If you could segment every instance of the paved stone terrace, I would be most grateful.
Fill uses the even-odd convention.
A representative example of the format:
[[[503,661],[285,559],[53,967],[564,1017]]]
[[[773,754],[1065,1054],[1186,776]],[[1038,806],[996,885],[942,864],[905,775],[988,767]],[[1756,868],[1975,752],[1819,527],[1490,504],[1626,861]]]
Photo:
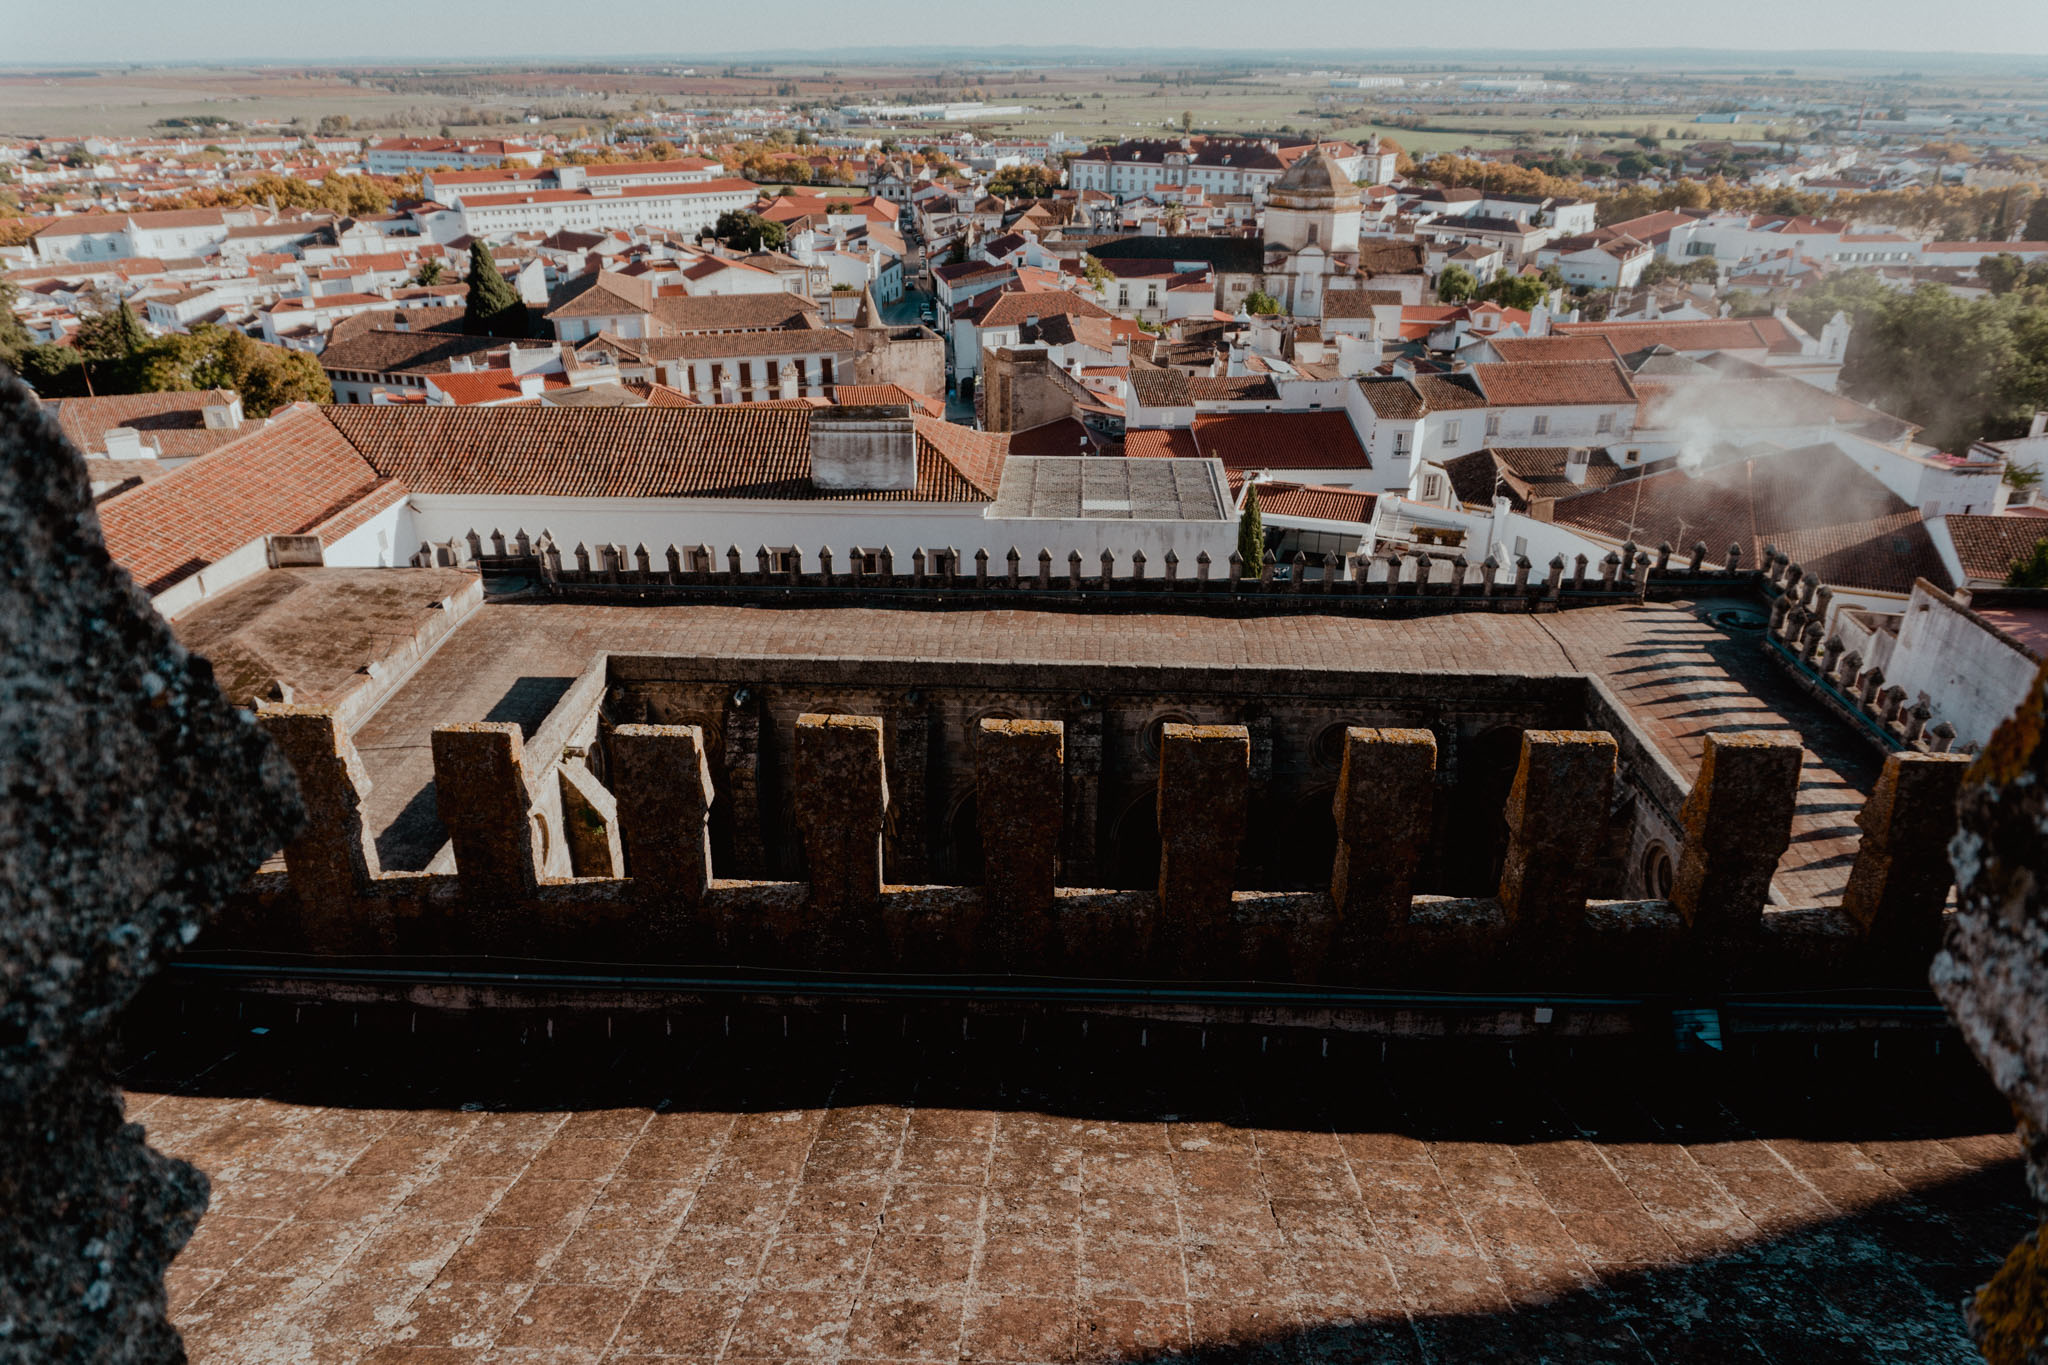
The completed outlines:
[[[213,1175],[214,1206],[169,1275],[174,1311],[195,1361],[443,1363],[725,1361],[1057,1363],[1185,1358],[1237,1362],[1972,1362],[1956,1306],[2030,1224],[2009,1118],[1970,1063],[1807,1062],[1786,1066],[1655,1057],[1564,1060],[1426,1047],[1379,1062],[1376,1043],[1282,1047],[1097,1035],[1086,1053],[960,1041],[865,1050],[820,1041],[524,1047],[490,1055],[411,1037],[390,1048],[242,1036],[234,1047],[178,1044],[131,1077],[130,1111],[155,1141]]]
[[[598,651],[713,655],[802,655],[992,661],[1206,665],[1396,670],[1591,673],[1602,677],[1687,777],[1696,771],[1707,733],[1794,729],[1809,749],[1793,843],[1781,863],[1780,886],[1795,901],[1838,900],[1860,835],[1853,821],[1878,762],[1842,722],[1812,706],[1762,655],[1757,632],[1725,632],[1700,619],[1701,610],[1756,606],[1746,600],[1578,609],[1538,617],[1472,613],[1389,621],[1319,616],[1230,619],[1176,615],[1108,615],[1022,610],[946,612],[488,602],[355,736],[375,786],[366,810],[390,868],[421,868],[445,837],[433,812],[430,732],[437,724],[485,718],[536,725]]]

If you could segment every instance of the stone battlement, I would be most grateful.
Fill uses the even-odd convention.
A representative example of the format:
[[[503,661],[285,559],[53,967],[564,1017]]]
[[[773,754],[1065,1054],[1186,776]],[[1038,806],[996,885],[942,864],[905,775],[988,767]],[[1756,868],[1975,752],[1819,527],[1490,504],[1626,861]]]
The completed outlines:
[[[1242,888],[1256,732],[1245,724],[1162,723],[1156,736],[1157,880],[1122,891],[1067,884],[1061,854],[1077,737],[1064,721],[987,715],[972,725],[973,822],[984,858],[975,884],[891,884],[886,875],[893,823],[927,774],[891,767],[890,722],[881,715],[810,711],[794,719],[783,760],[787,807],[763,803],[700,724],[642,723],[625,717],[617,662],[588,674],[530,741],[512,723],[443,724],[431,733],[436,803],[450,843],[426,872],[384,873],[363,816],[364,772],[343,726],[319,707],[264,706],[258,720],[295,766],[311,822],[284,852],[288,873],[261,875],[202,946],[360,958],[499,958],[607,964],[620,971],[775,969],[788,972],[1054,976],[1125,982],[1258,980],[1280,986],[1669,991],[1920,984],[1942,928],[1961,755],[1892,753],[1858,819],[1863,839],[1839,904],[1784,903],[1771,881],[1791,838],[1803,756],[1795,737],[1739,732],[1710,735],[1697,778],[1675,814],[1680,838],[1666,896],[1599,899],[1630,737],[1598,729],[1522,729],[1504,804],[1489,819],[1504,828],[1498,878],[1487,895],[1416,895],[1415,874],[1439,817],[1439,739],[1428,728],[1343,727],[1331,804],[1336,848],[1308,891]],[[731,879],[715,863],[712,828],[720,800],[763,822],[789,811],[801,877]],[[743,848],[762,831],[739,829],[723,841]],[[785,743],[755,729],[740,746]]]
[[[535,538],[523,530],[422,545],[410,560],[415,567],[476,567],[487,576],[520,575],[537,579],[545,592],[563,597],[680,599],[692,595],[891,595],[974,606],[1000,597],[1018,605],[1123,601],[1161,610],[1255,600],[1268,610],[1331,608],[1370,603],[1375,607],[1525,611],[1761,587],[1764,573],[1744,566],[1741,546],[1731,544],[1717,564],[1703,541],[1683,556],[1667,543],[1652,553],[1630,542],[1600,558],[1555,556],[1540,571],[1530,558],[1495,551],[1479,562],[1416,550],[1345,556],[1295,554],[1283,565],[1270,550],[1249,570],[1237,552],[1216,563],[1205,550],[1186,563],[1171,549],[1154,565],[1141,549],[1128,554],[1009,550],[1000,556],[948,547],[919,547],[902,556],[889,546],[775,550],[671,544],[663,551],[618,543],[562,547],[546,529]]]

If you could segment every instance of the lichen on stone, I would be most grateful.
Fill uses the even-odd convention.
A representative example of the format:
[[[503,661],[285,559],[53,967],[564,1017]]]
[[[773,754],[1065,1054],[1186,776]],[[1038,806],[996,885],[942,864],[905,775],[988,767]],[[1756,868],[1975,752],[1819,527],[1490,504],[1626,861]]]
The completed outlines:
[[[2043,668],[2016,714],[2003,725],[1970,768],[1960,800],[1960,826],[1949,848],[1956,875],[1957,907],[1930,972],[1930,981],[1978,1058],[2015,1110],[2030,1189],[2037,1202],[2048,1204],[2048,1011],[2048,838],[2048,670]],[[1967,1314],[1980,1347],[1994,1365],[2048,1361],[2048,1269],[2038,1231],[2014,1250],[1996,1276],[1973,1299]]]
[[[125,1123],[104,1055],[117,1016],[167,958],[195,938],[215,906],[294,831],[300,814],[290,770],[245,715],[227,705],[204,660],[189,655],[105,551],[82,463],[22,384],[0,370],[0,532],[11,549],[0,572],[0,864],[0,1361],[174,1361],[184,1354],[166,1314],[162,1273],[205,1209],[205,1176],[147,1147],[140,1126]]]

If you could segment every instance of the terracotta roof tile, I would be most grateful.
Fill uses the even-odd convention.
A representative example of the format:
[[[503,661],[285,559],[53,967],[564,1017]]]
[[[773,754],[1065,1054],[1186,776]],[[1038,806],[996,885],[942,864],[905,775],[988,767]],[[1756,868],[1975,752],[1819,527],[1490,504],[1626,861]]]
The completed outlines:
[[[2028,557],[2036,543],[2048,537],[2048,523],[2034,517],[1959,514],[1946,517],[1946,526],[1964,572],[1972,580],[1990,579],[2003,582],[2014,561]]]
[[[211,429],[205,426],[204,409],[210,405],[232,403],[237,396],[230,389],[192,392],[168,392],[45,400],[43,406],[74,446],[84,453],[103,451],[106,431],[120,426],[144,433],[145,444],[154,443],[164,458],[194,457],[215,450],[245,434],[248,429]]]
[[[979,439],[990,435],[919,417],[919,477],[915,490],[822,494],[810,482],[809,437],[811,406],[728,405],[616,408],[341,406],[325,409],[332,424],[379,473],[399,480],[415,493],[588,497],[709,497],[950,502],[986,500],[995,484],[981,485],[990,453]]]
[[[1621,357],[1605,334],[1579,335],[1560,335],[1538,337],[1494,337],[1490,344],[1503,362],[1514,364],[1541,361],[1616,361]]]
[[[1377,500],[1375,493],[1342,487],[1284,482],[1259,482],[1257,486],[1263,514],[1367,524],[1371,522]]]
[[[296,405],[265,426],[166,476],[108,500],[98,510],[109,551],[148,593],[161,591],[236,549],[268,534],[308,534],[378,490],[386,479],[336,431],[317,408]]]
[[[1197,417],[1193,431],[1197,454],[1221,459],[1226,469],[1328,469],[1371,468],[1371,461],[1345,413],[1336,411],[1309,412],[1259,412],[1214,414]]]
[[[1540,406],[1600,404],[1634,404],[1638,398],[1629,374],[1617,359],[1601,361],[1534,361],[1516,364],[1474,365],[1471,372],[1490,406]]]

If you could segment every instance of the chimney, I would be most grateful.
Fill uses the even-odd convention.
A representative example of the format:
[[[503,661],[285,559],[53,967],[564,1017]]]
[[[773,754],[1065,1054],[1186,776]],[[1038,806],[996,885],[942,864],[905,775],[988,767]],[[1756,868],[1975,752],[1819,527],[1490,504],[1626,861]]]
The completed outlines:
[[[911,490],[917,485],[916,427],[909,405],[873,405],[814,409],[810,419],[811,480],[815,488],[828,491]]]
[[[235,430],[240,428],[244,420],[241,400],[236,396],[221,402],[206,404],[203,409],[203,425],[210,430]]]
[[[107,428],[103,436],[106,457],[115,460],[127,460],[155,458],[155,451],[143,444],[141,433],[133,428],[121,426]]]
[[[1572,448],[1567,453],[1565,473],[1568,480],[1575,485],[1582,486],[1587,482],[1591,451],[1587,448]]]
[[[2033,414],[2028,431],[2029,438],[2039,438],[2048,433],[2048,410],[2038,410]]]
[[[540,396],[545,386],[544,376],[537,374],[528,374],[517,377],[522,397],[530,398]]]

